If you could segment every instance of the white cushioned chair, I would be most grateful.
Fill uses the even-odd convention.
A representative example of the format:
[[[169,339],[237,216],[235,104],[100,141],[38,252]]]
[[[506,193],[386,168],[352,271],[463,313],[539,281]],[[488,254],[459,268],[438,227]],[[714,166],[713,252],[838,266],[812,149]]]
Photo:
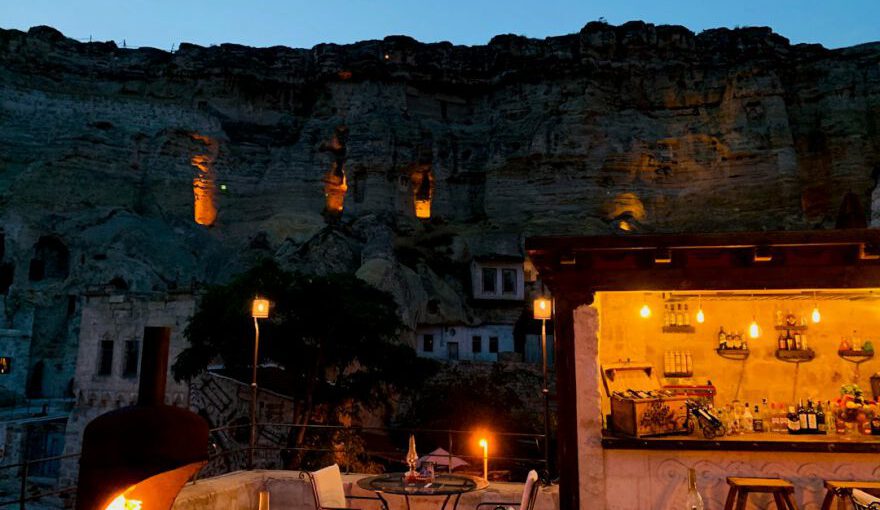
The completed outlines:
[[[521,501],[519,502],[482,502],[477,505],[477,510],[483,507],[487,507],[493,510],[533,510],[535,506],[537,498],[537,493],[539,486],[538,481],[539,477],[537,472],[533,470],[528,473],[524,486]]]
[[[372,500],[380,503],[384,510],[388,510],[386,503],[378,497],[354,496],[346,496],[340,470],[338,464],[334,464],[313,472],[306,473],[310,481],[315,501],[315,508],[319,510],[337,510],[357,508],[349,506],[348,499],[360,500]]]
[[[880,499],[868,493],[858,489],[853,489],[852,491],[851,498],[853,505],[856,510],[880,510]]]

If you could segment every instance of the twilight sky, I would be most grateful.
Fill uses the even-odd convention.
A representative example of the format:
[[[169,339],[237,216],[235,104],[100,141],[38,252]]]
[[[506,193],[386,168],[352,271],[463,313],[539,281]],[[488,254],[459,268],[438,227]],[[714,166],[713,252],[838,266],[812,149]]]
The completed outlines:
[[[0,0],[0,28],[26,29],[36,25],[50,25],[76,39],[114,40],[132,46],[151,46],[166,49],[183,41],[206,45],[228,42],[257,46],[310,47],[322,42],[346,43],[404,33],[426,43],[447,40],[457,44],[485,44],[494,34],[513,33],[537,38],[576,32],[586,23],[602,17],[614,25],[637,19],[657,24],[681,24],[697,32],[713,27],[768,26],[794,42],[816,42],[833,48],[880,40],[880,0],[617,0],[600,2],[591,0],[346,0],[135,0]]]

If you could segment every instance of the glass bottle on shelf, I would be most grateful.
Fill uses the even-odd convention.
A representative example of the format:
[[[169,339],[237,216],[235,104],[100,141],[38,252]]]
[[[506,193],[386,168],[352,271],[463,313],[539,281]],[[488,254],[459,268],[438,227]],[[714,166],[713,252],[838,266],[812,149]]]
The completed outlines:
[[[728,348],[727,341],[727,335],[721,325],[718,335],[718,347],[721,351]]]
[[[816,433],[818,430],[817,416],[817,412],[815,408],[811,399],[808,399],[808,405],[806,410],[807,422],[807,429],[809,433]]]
[[[686,503],[685,510],[703,510],[704,508],[702,498],[696,486],[696,473],[694,468],[689,468],[688,473],[688,491],[686,497]]]
[[[682,306],[679,302],[676,309],[675,320],[675,326],[682,326],[684,323],[683,313],[682,310]]]
[[[817,432],[820,434],[826,434],[827,432],[826,416],[821,402],[819,402],[818,407],[816,413],[816,418]]]
[[[799,428],[800,432],[805,433],[809,432],[807,413],[805,408],[803,404],[802,398],[799,402],[797,409],[797,414],[799,422]]]
[[[787,347],[786,339],[784,335],[780,333],[778,336],[778,349],[781,350],[785,350]]]
[[[792,434],[796,434],[800,432],[800,425],[799,418],[794,406],[789,406],[788,410],[787,421],[787,427],[788,433]]]
[[[751,411],[748,403],[746,401],[742,417],[742,428],[745,433],[749,433],[754,432],[754,416]]]
[[[690,325],[690,321],[688,305],[686,303],[684,306],[683,320],[683,324],[684,326],[688,326]]]
[[[753,426],[753,432],[761,433],[765,431],[765,420],[759,405],[756,404],[754,407],[752,422]]]

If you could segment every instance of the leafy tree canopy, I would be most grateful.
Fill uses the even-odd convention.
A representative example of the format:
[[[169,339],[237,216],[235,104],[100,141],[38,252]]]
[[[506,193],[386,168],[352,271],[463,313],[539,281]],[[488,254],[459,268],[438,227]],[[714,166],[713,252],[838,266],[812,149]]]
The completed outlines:
[[[209,288],[185,331],[190,346],[181,353],[172,368],[175,379],[190,379],[203,371],[219,358],[228,372],[242,374],[241,379],[249,382],[253,351],[254,325],[250,313],[251,301],[258,295],[271,300],[270,318],[260,320],[260,363],[270,360],[284,368],[282,392],[294,397],[297,410],[294,422],[304,424],[314,418],[320,407],[333,408],[353,400],[365,405],[381,402],[392,388],[401,389],[421,380],[433,369],[430,362],[416,357],[413,348],[397,340],[403,328],[392,296],[349,274],[310,276],[283,271],[274,261],[266,260],[226,284]]]

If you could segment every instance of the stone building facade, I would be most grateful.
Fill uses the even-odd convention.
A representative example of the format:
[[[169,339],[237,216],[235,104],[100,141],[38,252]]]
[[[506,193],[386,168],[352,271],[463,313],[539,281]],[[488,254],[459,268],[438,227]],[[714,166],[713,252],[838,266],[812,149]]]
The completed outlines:
[[[141,346],[145,326],[170,327],[169,365],[187,345],[183,332],[195,306],[195,297],[189,292],[176,293],[140,294],[123,292],[89,294],[83,296],[82,316],[73,387],[76,401],[66,427],[64,449],[65,453],[77,453],[81,451],[83,429],[90,421],[101,414],[122,407],[135,404],[137,399]],[[183,407],[189,407],[189,384],[176,382],[168,371],[165,404]],[[75,483],[77,462],[71,459],[62,466],[62,482]]]

